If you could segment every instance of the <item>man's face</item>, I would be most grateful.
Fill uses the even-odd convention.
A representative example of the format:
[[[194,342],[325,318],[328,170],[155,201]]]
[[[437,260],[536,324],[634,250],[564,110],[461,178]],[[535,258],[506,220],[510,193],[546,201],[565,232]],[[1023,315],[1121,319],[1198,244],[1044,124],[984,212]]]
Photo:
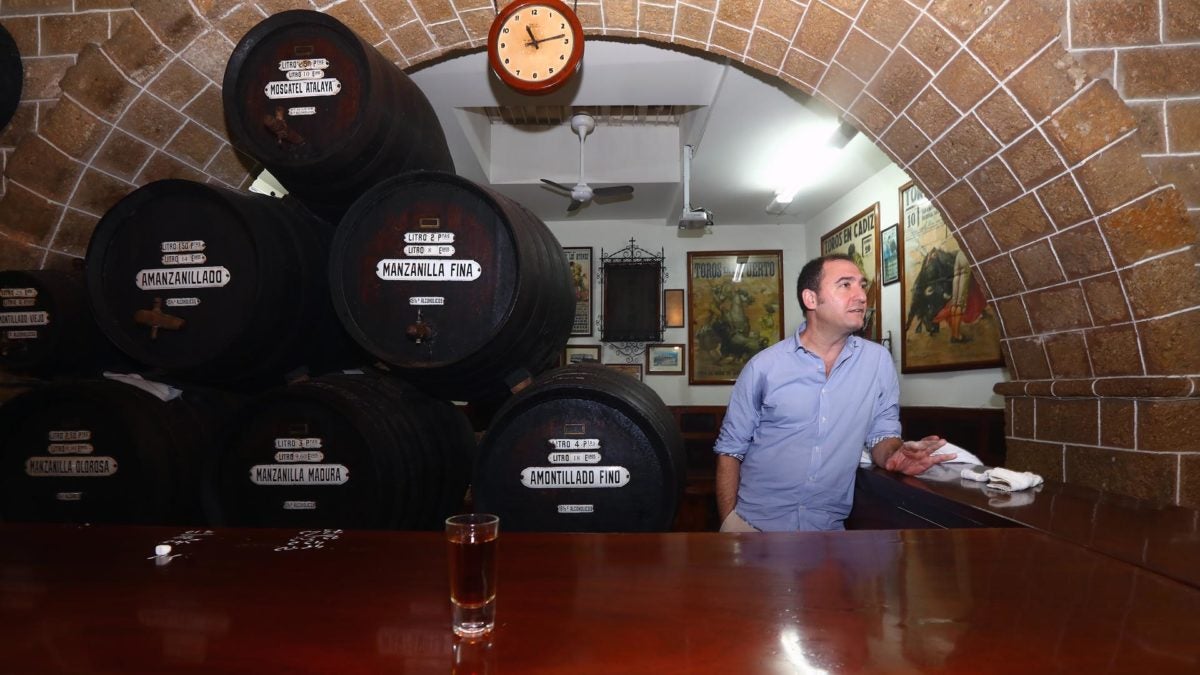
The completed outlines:
[[[831,260],[824,263],[820,285],[815,298],[815,308],[808,319],[811,324],[833,328],[848,334],[861,330],[864,323],[867,297],[866,293],[867,281],[856,264],[843,260]]]

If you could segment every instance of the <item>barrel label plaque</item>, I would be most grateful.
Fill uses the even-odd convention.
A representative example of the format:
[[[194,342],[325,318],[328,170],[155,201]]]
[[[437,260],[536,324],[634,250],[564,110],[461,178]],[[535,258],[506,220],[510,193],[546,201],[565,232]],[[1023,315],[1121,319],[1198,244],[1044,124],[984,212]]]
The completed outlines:
[[[324,70],[315,69],[313,70],[290,70],[286,72],[286,78],[291,81],[304,80],[314,80],[324,78]]]
[[[548,439],[548,441],[555,450],[596,450],[600,448],[600,440],[595,438],[565,439]]]
[[[160,243],[160,251],[163,253],[175,253],[200,252],[206,250],[206,243],[202,240],[188,240],[184,241],[164,241]]]
[[[55,442],[87,441],[92,439],[92,434],[90,430],[84,429],[78,430],[50,430],[48,433],[48,441]]]
[[[301,438],[282,437],[275,438],[273,444],[275,449],[279,450],[298,449],[318,449],[323,447],[323,439],[319,437],[305,437]]]
[[[4,308],[21,307],[32,307],[37,303],[36,298],[28,297],[21,298],[5,298],[1,301]]]
[[[452,244],[455,240],[455,235],[451,232],[406,232],[404,235],[404,240],[406,244]]]
[[[293,59],[280,61],[279,66],[279,70],[284,72],[296,70],[327,69],[330,65],[328,60],[323,58],[307,58],[305,59]]]
[[[11,330],[5,332],[5,337],[9,339],[36,339],[39,333],[35,330]]]
[[[102,456],[96,457],[31,457],[26,460],[25,467],[25,473],[31,477],[107,477],[115,474],[119,467],[114,457]]]
[[[438,296],[415,296],[409,298],[409,306],[444,306],[444,297]]]
[[[75,454],[91,454],[95,451],[92,443],[52,443],[47,446],[47,452],[52,455]]]
[[[283,503],[283,510],[315,510],[317,506],[316,502],[311,500],[285,500]]]
[[[318,450],[309,450],[305,451],[280,451],[275,453],[274,458],[277,463],[314,462],[322,462],[325,456],[324,453]]]
[[[168,307],[183,307],[198,306],[200,303],[200,299],[195,297],[174,297],[165,299],[165,305]]]
[[[230,282],[231,275],[228,269],[222,266],[197,267],[173,269],[169,268],[161,269],[144,269],[139,271],[135,278],[136,285],[142,290],[178,289],[187,288],[207,288],[224,287]]]
[[[551,452],[547,460],[552,464],[598,464],[602,458],[600,452]]]
[[[619,488],[629,483],[630,473],[627,468],[619,466],[608,466],[576,467],[528,467],[522,470],[521,484],[528,488]]]
[[[404,247],[404,255],[416,257],[448,257],[453,256],[455,252],[455,247],[448,245],[431,245],[411,244]]]
[[[42,311],[21,311],[19,312],[0,312],[0,326],[40,326],[49,324],[48,312]]]
[[[473,281],[480,277],[482,270],[481,264],[473,260],[428,260],[382,259],[377,263],[376,274],[381,280],[410,281]]]
[[[0,298],[35,298],[38,294],[37,289],[33,288],[0,288]]]
[[[557,512],[561,514],[580,513],[594,513],[594,504],[557,504]]]
[[[163,265],[201,265],[208,261],[204,253],[185,253],[183,254],[163,254],[161,260]]]
[[[297,106],[295,107],[289,107],[287,112],[288,116],[306,116],[315,115],[317,111],[316,107],[312,106]]]
[[[336,78],[323,78],[314,80],[278,81],[268,82],[264,88],[265,95],[271,100],[317,96],[335,96],[341,91],[341,82]]]
[[[258,485],[343,485],[349,480],[349,470],[342,464],[268,464],[266,465],[255,465],[250,468],[250,480]]]

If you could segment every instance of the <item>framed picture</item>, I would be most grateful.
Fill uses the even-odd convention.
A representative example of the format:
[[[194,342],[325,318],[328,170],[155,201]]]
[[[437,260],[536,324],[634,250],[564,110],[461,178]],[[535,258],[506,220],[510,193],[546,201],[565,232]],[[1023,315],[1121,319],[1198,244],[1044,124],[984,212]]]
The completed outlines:
[[[576,304],[574,320],[570,336],[593,336],[593,321],[592,300],[593,292],[592,267],[593,251],[592,247],[572,247],[563,249],[570,268],[571,278]]]
[[[885,286],[899,281],[900,275],[900,267],[898,239],[898,223],[881,232],[881,283]]]
[[[683,289],[666,289],[663,291],[664,325],[665,328],[681,328],[685,326],[685,320],[684,303],[685,301]]]
[[[877,202],[821,237],[821,254],[843,253],[853,259],[862,271],[868,283],[867,296],[867,307],[862,336],[877,342],[880,337],[880,294],[879,271],[880,267],[879,250],[879,203]]]
[[[642,364],[618,363],[603,364],[609,368],[625,373],[633,377],[639,381],[643,380]]]
[[[562,365],[570,365],[582,363],[600,363],[601,359],[601,345],[572,345],[568,344],[564,349],[562,359]]]
[[[999,325],[963,252],[939,213],[915,184],[910,182],[899,189],[901,220],[898,236],[901,279],[901,373],[960,370],[1001,366],[1002,362]]]
[[[684,371],[685,355],[685,344],[659,344],[657,345],[648,345],[646,351],[645,374],[653,374],[683,375]]]
[[[784,320],[782,251],[778,250],[688,252],[688,370],[689,384],[729,384],[734,382],[747,361],[758,352],[783,338]]]

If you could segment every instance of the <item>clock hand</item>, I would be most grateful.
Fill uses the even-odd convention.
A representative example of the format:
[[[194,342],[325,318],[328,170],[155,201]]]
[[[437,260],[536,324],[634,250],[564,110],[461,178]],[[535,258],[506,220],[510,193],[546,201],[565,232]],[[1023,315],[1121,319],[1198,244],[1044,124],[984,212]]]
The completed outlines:
[[[526,46],[532,46],[536,49],[540,49],[539,44],[540,41],[536,38],[532,30],[530,25],[526,24],[526,29],[531,41]]]
[[[552,36],[534,41],[538,43],[558,39],[565,37],[565,34],[557,34],[559,35]]]

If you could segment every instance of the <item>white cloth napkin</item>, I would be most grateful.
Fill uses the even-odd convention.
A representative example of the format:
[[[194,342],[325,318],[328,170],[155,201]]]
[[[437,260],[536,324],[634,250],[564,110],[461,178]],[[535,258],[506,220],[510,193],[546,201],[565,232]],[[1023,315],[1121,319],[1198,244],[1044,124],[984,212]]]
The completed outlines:
[[[979,473],[970,468],[964,468],[961,472],[961,478],[978,482],[987,482],[987,487],[1005,492],[1015,492],[1038,486],[1044,482],[1040,475],[1030,472],[1018,472],[1000,467],[995,467]]]
[[[933,455],[941,455],[952,453],[956,455],[955,459],[948,460],[943,464],[951,464],[966,463],[974,465],[982,464],[980,459],[970,452],[948,441],[945,446],[935,451]],[[872,460],[868,450],[863,450],[860,459],[860,465],[868,465],[872,463]]]

